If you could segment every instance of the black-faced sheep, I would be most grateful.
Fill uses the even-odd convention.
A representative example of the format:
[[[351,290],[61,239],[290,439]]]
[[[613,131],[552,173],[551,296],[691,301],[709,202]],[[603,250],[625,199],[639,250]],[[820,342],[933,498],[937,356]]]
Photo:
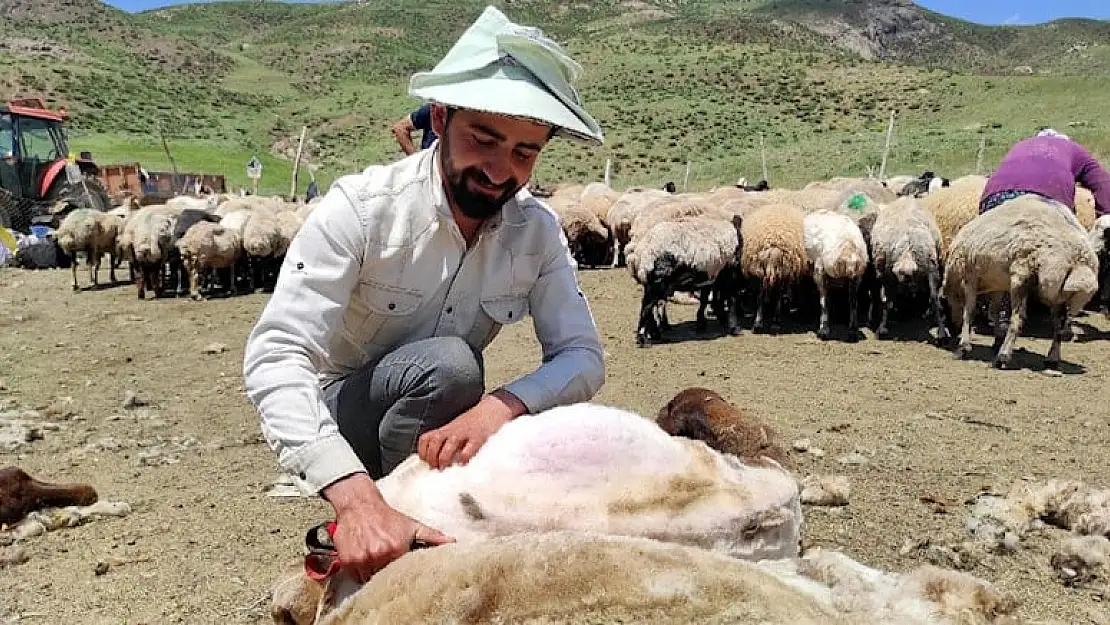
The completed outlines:
[[[628,268],[643,290],[637,334],[637,345],[646,346],[663,338],[655,310],[665,305],[666,300],[677,291],[701,291],[701,300],[697,315],[697,329],[702,332],[706,325],[705,311],[712,291],[715,315],[725,331],[731,334],[739,334],[738,307],[738,262],[743,240],[740,234],[742,220],[738,215],[730,221],[702,216],[685,216],[656,224],[635,242],[628,255]]]
[[[971,321],[977,294],[984,293],[992,294],[991,317],[995,324],[995,367],[1002,368],[1009,364],[1016,339],[1021,330],[1028,297],[1035,294],[1051,311],[1054,335],[1046,360],[1047,367],[1058,368],[1060,361],[1060,346],[1069,326],[1070,317],[1078,313],[1097,291],[1099,266],[1096,251],[1073,213],[1065,206],[1033,195],[1024,195],[1011,200],[977,217],[961,229],[953,240],[946,259],[942,289],[950,304],[953,319],[962,319],[963,327],[954,356],[965,359],[971,351]],[[1003,295],[1009,293],[1012,308],[1008,328],[997,319]]]

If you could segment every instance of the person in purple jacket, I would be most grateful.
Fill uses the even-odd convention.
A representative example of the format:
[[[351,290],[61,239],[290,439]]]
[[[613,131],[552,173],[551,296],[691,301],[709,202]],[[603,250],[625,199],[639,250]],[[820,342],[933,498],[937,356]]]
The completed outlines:
[[[990,177],[981,197],[979,208],[980,215],[1009,200],[1024,194],[1035,194],[1060,203],[1075,211],[1075,184],[1080,184],[1094,194],[1096,217],[1110,213],[1110,174],[1084,147],[1067,136],[1050,128],[1041,128],[1035,136],[1016,143],[1004,157],[998,168]]]

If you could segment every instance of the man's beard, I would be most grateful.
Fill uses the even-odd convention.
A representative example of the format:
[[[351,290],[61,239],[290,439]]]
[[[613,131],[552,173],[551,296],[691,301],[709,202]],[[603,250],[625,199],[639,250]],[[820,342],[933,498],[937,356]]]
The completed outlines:
[[[523,186],[514,178],[510,178],[500,185],[494,185],[479,167],[469,167],[456,171],[449,155],[449,145],[443,136],[441,145],[445,180],[448,185],[451,197],[462,213],[470,219],[483,220],[493,217],[501,210],[502,206],[516,195]],[[468,187],[468,181],[472,181],[480,186],[495,186],[502,192],[493,200],[479,192],[471,191]]]

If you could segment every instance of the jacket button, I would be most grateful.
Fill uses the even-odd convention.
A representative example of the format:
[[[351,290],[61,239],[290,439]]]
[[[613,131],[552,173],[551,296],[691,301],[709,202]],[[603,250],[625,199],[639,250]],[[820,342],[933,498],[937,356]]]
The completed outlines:
[[[392,302],[388,304],[388,308],[391,310],[394,310],[396,306],[395,307],[395,303],[392,303]]]
[[[512,311],[509,311],[508,314],[508,318],[512,318],[513,314]]]
[[[447,307],[446,309],[446,313],[450,315],[453,311],[453,307]]]

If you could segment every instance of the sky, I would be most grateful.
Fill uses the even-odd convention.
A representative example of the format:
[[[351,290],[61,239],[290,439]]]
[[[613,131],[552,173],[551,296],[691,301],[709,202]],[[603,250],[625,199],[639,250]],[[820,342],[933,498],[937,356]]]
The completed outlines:
[[[916,0],[919,5],[941,13],[980,23],[991,24],[1009,24],[1024,25],[1040,23],[1064,17],[1084,17],[1100,19],[1110,19],[1110,0]],[[127,11],[140,11],[175,4],[183,4],[194,0],[107,0],[107,3]]]

